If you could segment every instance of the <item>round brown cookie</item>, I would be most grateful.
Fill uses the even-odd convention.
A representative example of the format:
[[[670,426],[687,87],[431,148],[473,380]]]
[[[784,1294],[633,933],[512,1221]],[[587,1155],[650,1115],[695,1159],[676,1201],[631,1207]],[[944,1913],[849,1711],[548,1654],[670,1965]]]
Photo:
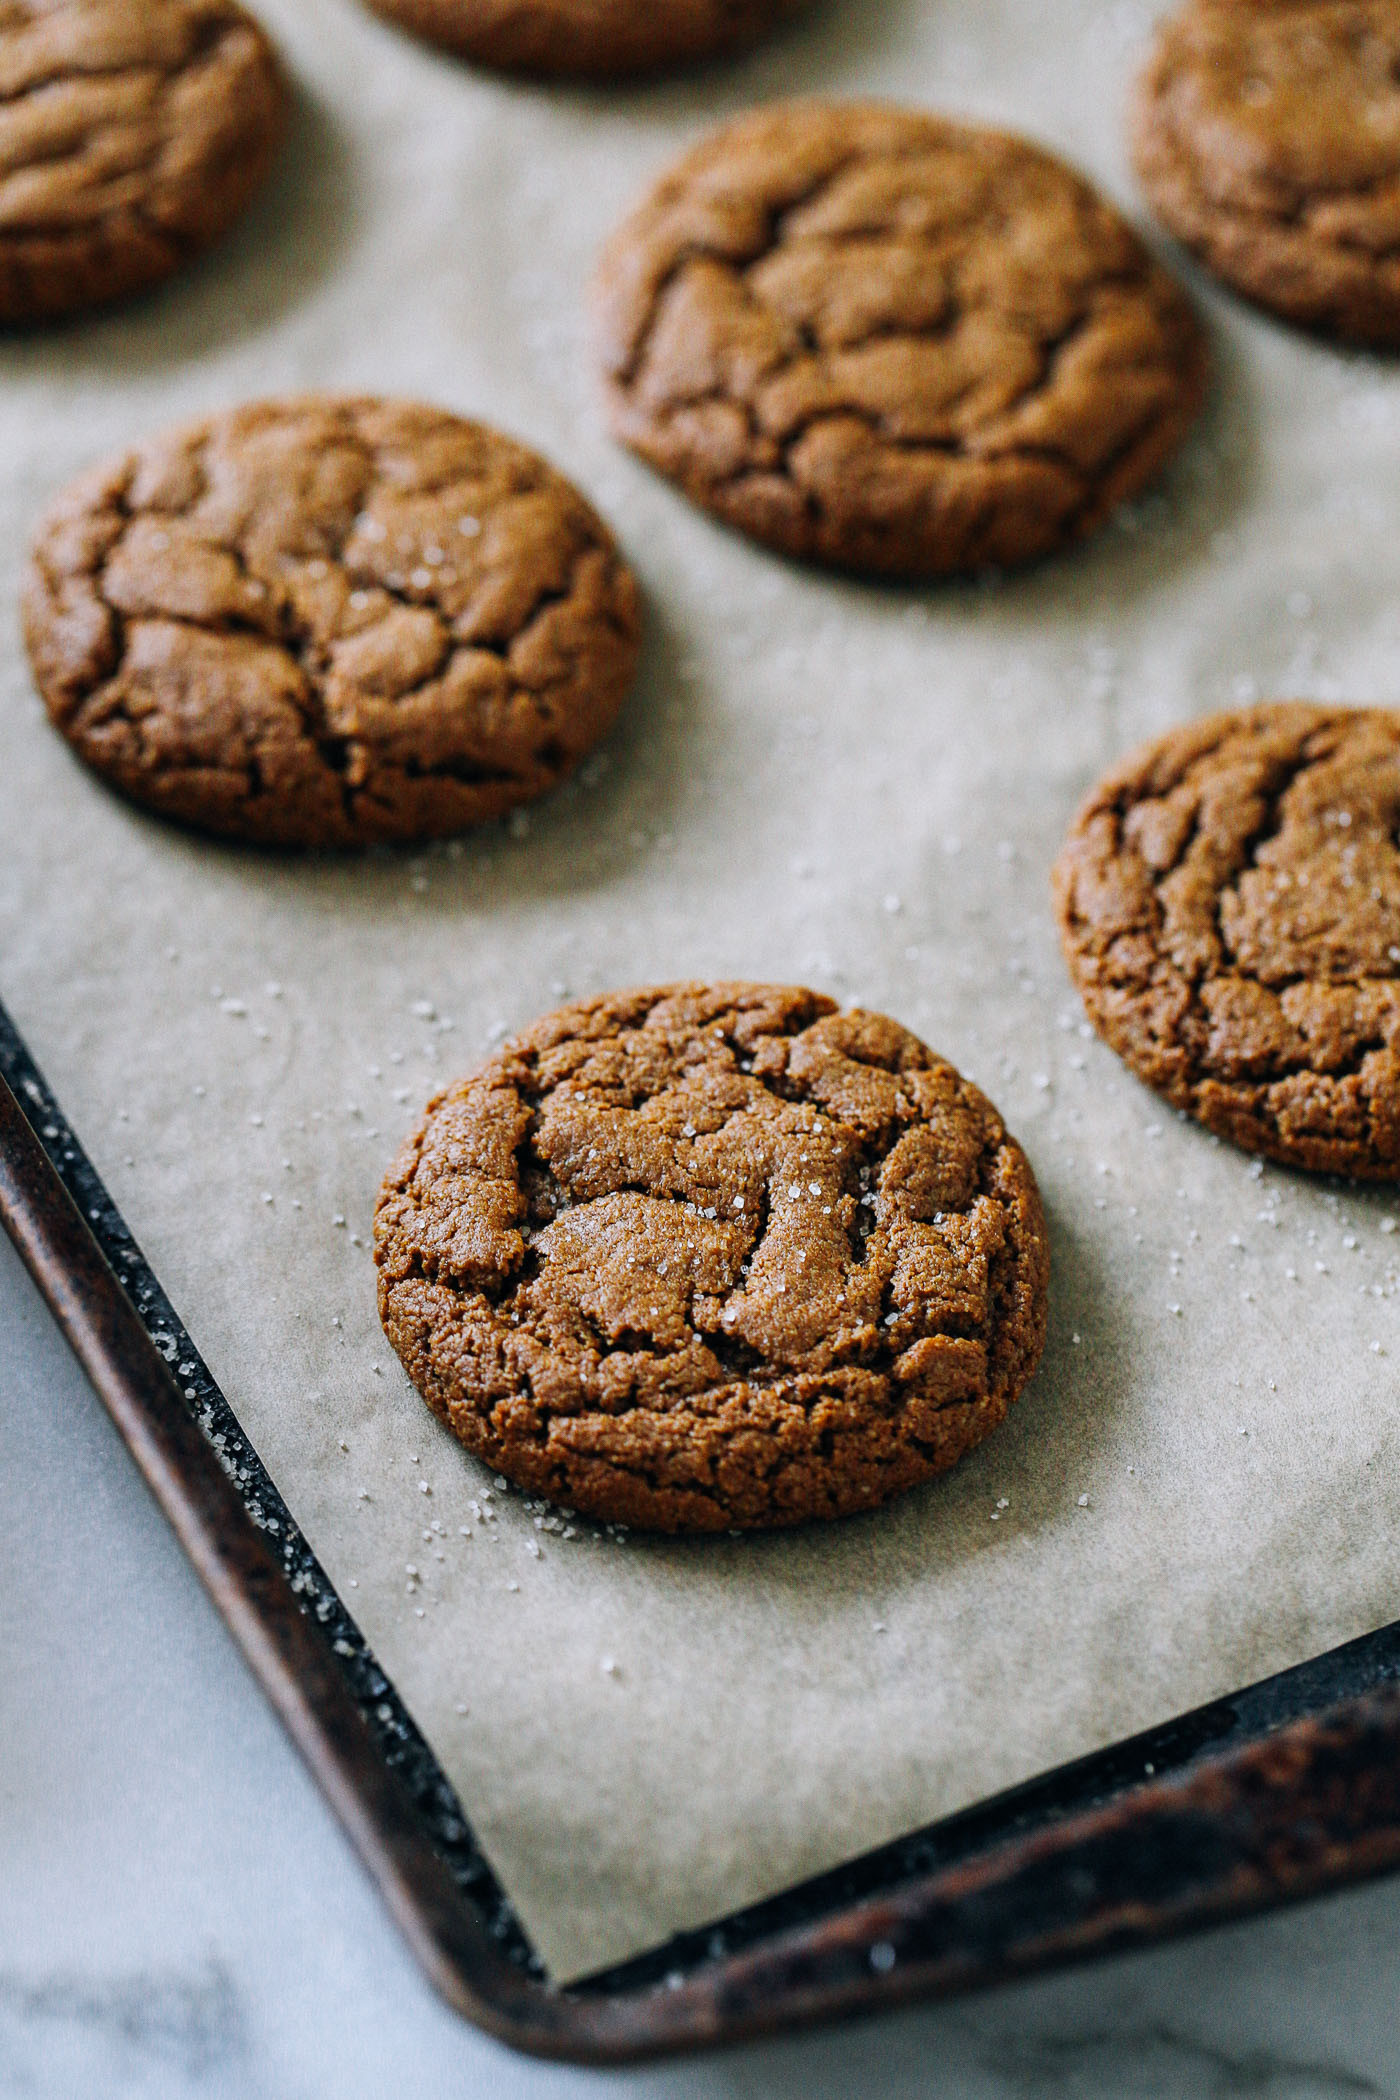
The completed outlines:
[[[1400,1176],[1400,712],[1276,703],[1209,718],[1179,729],[1126,759],[1099,784],[1079,813],[1055,868],[1055,894],[1066,955],[1094,1026],[1140,1078],[1224,1137],[1285,1163],[1372,1179]]]
[[[614,434],[726,522],[786,553],[865,573],[915,578],[1026,562],[1082,535],[1154,475],[1203,404],[1207,360],[1203,334],[1184,296],[1117,213],[1062,162],[1021,139],[886,105],[809,103],[769,106],[739,118],[684,155],[623,224],[602,254],[593,301]]]
[[[609,728],[632,678],[640,645],[637,589],[604,525],[575,489],[535,454],[489,428],[429,407],[364,398],[311,398],[254,404],[160,436],[82,478],[58,499],[40,530],[23,592],[24,630],[40,691],[54,721],[83,759],[125,794],[165,815],[228,837],[277,845],[342,846],[445,835],[548,790]]]
[[[806,4],[808,0],[369,0],[379,13],[418,35],[486,66],[542,77],[604,80],[652,73],[746,49]]]
[[[1134,156],[1144,187],[1165,224],[1221,277],[1259,303],[1295,321],[1378,346],[1400,344],[1400,0],[1194,0],[1162,26],[1137,92],[1133,121]]]
[[[544,1017],[436,1099],[384,1182],[374,1227],[381,1316],[390,1339],[425,1399],[471,1450],[519,1484],[595,1516],[669,1532],[782,1526],[870,1507],[948,1467],[999,1423],[1035,1368],[1044,1340],[1048,1262],[1046,1227],[1030,1164],[983,1095],[897,1023],[788,986],[683,984],[596,997]]]
[[[26,323],[60,317],[132,294],[159,281],[218,238],[239,214],[266,173],[284,125],[286,95],[272,49],[260,26],[233,0],[0,0],[0,323]]]

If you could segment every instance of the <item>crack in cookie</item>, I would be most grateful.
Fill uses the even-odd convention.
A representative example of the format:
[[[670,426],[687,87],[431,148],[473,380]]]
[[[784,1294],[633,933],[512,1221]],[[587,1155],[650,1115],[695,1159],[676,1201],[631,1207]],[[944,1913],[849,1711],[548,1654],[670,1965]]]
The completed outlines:
[[[374,1225],[382,1321],[414,1384],[469,1449],[521,1485],[592,1515],[669,1532],[779,1526],[868,1508],[946,1468],[997,1425],[1034,1370],[1044,1342],[1048,1255],[1044,1217],[1028,1161],[983,1095],[897,1023],[799,989],[751,984],[682,984],[582,1001],[538,1020],[476,1072],[439,1095],[384,1181]]]
[[[744,116],[693,148],[652,190],[606,246],[592,297],[614,434],[720,518],[783,552],[866,573],[914,577],[1025,563],[1083,535],[1152,478],[1202,407],[1207,361],[1203,334],[1184,295],[1113,209],[1065,165],[1022,139],[884,105],[810,103],[771,107]]]
[[[355,397],[259,403],[162,436],[87,475],[59,498],[40,529],[23,593],[25,632],[40,691],[56,724],[87,763],[134,800],[203,829],[258,843],[331,847],[443,835],[493,816],[552,787],[610,727],[635,672],[641,634],[636,586],[604,525],[576,490],[536,455],[486,427],[425,407]]]
[[[1400,712],[1273,703],[1193,723],[1128,758],[1093,791],[1076,818],[1053,875],[1065,955],[1095,1027],[1140,1078],[1212,1129],[1249,1149],[1289,1163],[1371,1179],[1395,1179],[1400,1167]]]

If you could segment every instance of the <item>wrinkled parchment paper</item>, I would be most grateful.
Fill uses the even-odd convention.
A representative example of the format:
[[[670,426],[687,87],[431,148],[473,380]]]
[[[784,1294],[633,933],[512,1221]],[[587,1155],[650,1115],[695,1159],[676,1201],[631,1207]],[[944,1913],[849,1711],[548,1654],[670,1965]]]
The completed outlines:
[[[710,525],[603,437],[584,351],[580,293],[595,247],[647,176],[710,120],[773,93],[875,91],[1010,122],[1065,151],[1136,211],[1119,132],[1124,89],[1151,20],[1139,0],[831,0],[799,32],[738,68],[647,91],[586,95],[494,83],[412,45],[345,0],[261,0],[304,91],[280,178],[231,245],[155,299],[116,317],[0,346],[0,605],[11,607],[22,548],[40,502],[87,461],[170,419],[275,390],[361,386],[421,395],[492,419],[541,446],[611,517],[649,593],[644,676],[602,764],[526,819],[429,852],[334,863],[260,857],[185,837],[120,805],[82,773],[41,719],[9,611],[0,663],[1,991],[309,1538],[431,1741],[553,1974],[571,1979],[1041,1770],[1380,1624],[1400,1610],[1400,1490],[1395,1403],[1397,1257],[1390,1199],[1258,1167],[1162,1109],[1083,1028],[1050,928],[1046,872],[1079,794],[1120,750],[1192,714],[1264,693],[1400,701],[1400,368],[1307,342],[1205,289],[1220,366],[1210,418],[1162,490],[1075,556],[992,588],[870,589],[791,569]],[[951,1477],[871,1517],[797,1536],[682,1544],[541,1530],[428,1416],[378,1333],[366,1239],[378,1177],[429,1090],[563,994],[694,973],[800,979],[896,1014],[989,1090],[1032,1155],[1053,1225],[1053,1310],[1044,1367],[1004,1428]]]

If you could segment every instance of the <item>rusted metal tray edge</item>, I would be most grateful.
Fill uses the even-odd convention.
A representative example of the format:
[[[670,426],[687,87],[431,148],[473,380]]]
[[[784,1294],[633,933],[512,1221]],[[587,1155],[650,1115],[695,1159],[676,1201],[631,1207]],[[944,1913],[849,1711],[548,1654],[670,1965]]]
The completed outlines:
[[[1400,1867],[1400,1624],[1030,1784],[575,1988],[551,1988],[476,1843],[460,1804],[277,1494],[1,1006],[0,1011],[0,1217],[225,1621],[436,1987],[465,2016],[512,2045],[542,2055],[603,2064],[719,2044],[926,1997],[944,1996],[1239,1916]]]

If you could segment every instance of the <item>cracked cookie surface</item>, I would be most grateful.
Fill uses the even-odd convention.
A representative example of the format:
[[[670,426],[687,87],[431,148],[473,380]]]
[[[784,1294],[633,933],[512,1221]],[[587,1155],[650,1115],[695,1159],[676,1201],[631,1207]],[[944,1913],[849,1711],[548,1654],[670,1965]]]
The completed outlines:
[[[383,1183],[374,1226],[381,1320],[422,1396],[471,1450],[519,1484],[594,1516],[667,1532],[774,1527],[866,1509],[950,1466],[999,1423],[1035,1368],[1044,1340],[1049,1255],[1045,1223],[1030,1165],[986,1098],[898,1023],[794,987],[683,984],[595,997],[543,1017],[435,1100]]]
[[[1202,406],[1207,364],[1204,336],[1186,298],[1114,209],[1063,163],[1022,139],[878,103],[774,105],[745,115],[687,152],[632,213],[603,251],[592,296],[613,433],[719,518],[784,553],[859,572],[913,578],[1020,564],[1082,536],[1156,474]]]
[[[48,713],[82,759],[133,800],[205,831],[264,844],[337,847],[444,835],[548,790],[609,728],[633,676],[640,644],[637,588],[603,523],[576,490],[535,454],[493,430],[429,407],[365,398],[314,398],[254,404],[165,434],[86,475],[59,497],[40,529],[22,595],[26,642]]]
[[[1376,1180],[1400,1174],[1400,712],[1279,703],[1206,718],[1137,752],[1107,775],[1080,810],[1055,868],[1055,893],[1065,953],[1095,1028],[1141,1079],[1213,1130],[1250,1150],[1299,1166]]]
[[[266,173],[284,126],[286,95],[270,43],[257,23],[232,0],[0,0],[0,323],[19,324],[57,318],[133,294],[158,282],[217,239],[238,216]]]
[[[1136,94],[1132,125],[1134,157],[1144,187],[1163,222],[1217,274],[1255,301],[1296,322],[1348,339],[1383,346],[1400,345],[1400,0],[1196,0],[1162,26]]]
[[[376,11],[414,33],[486,66],[543,77],[605,80],[651,73],[744,50],[807,4],[805,0],[629,0],[369,0]]]

